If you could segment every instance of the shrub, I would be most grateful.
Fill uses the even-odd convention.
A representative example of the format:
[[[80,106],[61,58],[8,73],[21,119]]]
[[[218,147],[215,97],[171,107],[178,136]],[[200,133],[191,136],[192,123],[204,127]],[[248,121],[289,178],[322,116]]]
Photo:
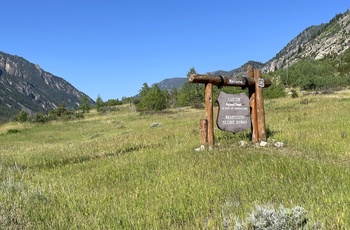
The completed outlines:
[[[162,90],[156,85],[154,85],[150,88],[148,87],[146,83],[145,83],[143,88],[140,92],[140,101],[137,105],[138,110],[141,111],[160,111],[166,108],[167,105],[168,93],[166,90]]]
[[[24,111],[20,111],[16,118],[16,121],[23,122],[29,121],[28,120],[28,114]]]
[[[293,99],[296,98],[298,98],[298,94],[295,90],[291,90],[292,93],[291,96]]]
[[[7,134],[15,134],[21,132],[19,130],[15,129],[9,129],[8,131],[7,129]]]
[[[84,113],[82,112],[76,112],[75,114],[75,118],[80,119],[80,118],[84,118]]]
[[[269,230],[292,229],[303,229],[307,228],[316,229],[320,229],[320,226],[315,225],[313,226],[307,225],[309,220],[306,210],[302,207],[296,206],[290,209],[286,208],[281,205],[277,210],[271,205],[257,205],[253,211],[249,215],[245,220],[241,222],[236,219],[234,229],[238,230],[253,229]],[[232,228],[229,226],[225,226],[224,224],[223,228]]]
[[[81,98],[79,108],[81,110],[85,113],[89,113],[91,109],[91,103],[89,99],[86,95],[83,95]],[[65,106],[64,107],[65,109]]]
[[[268,88],[263,90],[264,98],[267,99],[273,99],[283,97],[287,96],[283,86],[282,85],[277,83],[278,82],[272,82],[271,86]]]
[[[46,115],[41,112],[38,112],[33,118],[32,122],[43,123],[50,121],[50,120],[49,116]]]

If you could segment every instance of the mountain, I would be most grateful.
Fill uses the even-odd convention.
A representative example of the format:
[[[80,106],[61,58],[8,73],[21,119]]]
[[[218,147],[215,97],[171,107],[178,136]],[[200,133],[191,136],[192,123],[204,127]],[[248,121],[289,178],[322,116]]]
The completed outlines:
[[[278,69],[287,67],[297,62],[302,59],[317,60],[328,57],[330,58],[334,58],[344,53],[350,46],[350,12],[348,9],[345,13],[337,15],[326,24],[316,25],[318,26],[310,26],[300,33],[297,37],[292,40],[274,57],[266,63],[262,69],[263,72],[272,72]]]
[[[268,62],[264,63],[254,61],[250,61],[235,69],[229,71],[219,70],[209,72],[206,74],[215,75],[220,75],[230,77],[236,77],[246,76],[247,65],[251,65],[256,69],[261,69],[263,73],[273,72],[282,68],[286,68],[299,61],[307,59],[310,60],[317,60],[325,58],[335,58],[342,54],[350,48],[350,10],[348,9],[345,13],[341,13],[337,15],[328,22],[323,24],[310,26],[303,31],[296,37],[290,41],[287,45],[272,58]],[[172,79],[167,79],[163,82],[157,83],[161,89],[169,89],[168,87],[172,81]],[[180,78],[184,82],[186,82],[187,78]],[[177,84],[176,88],[180,88],[182,84]]]
[[[259,62],[251,61],[249,61],[240,67],[229,71],[219,70],[211,72],[206,73],[206,74],[216,76],[220,75],[222,76],[233,77],[237,77],[246,76],[246,74],[247,66],[250,65],[257,69],[261,68],[265,65],[263,63]],[[158,83],[155,84],[161,89],[170,91],[174,89],[180,89],[187,80],[187,78],[183,78],[180,77],[176,78],[169,78],[165,79]]]
[[[67,108],[76,108],[79,104],[81,97],[85,95],[63,79],[45,71],[38,66],[40,65],[33,64],[21,57],[0,52],[0,122],[7,120],[17,114],[22,110],[30,114],[40,111],[45,111],[56,108],[62,103],[65,103]]]
[[[207,74],[219,76],[218,75],[229,77],[245,77],[247,73],[247,66],[250,65],[254,68],[257,69],[261,69],[264,65],[264,63],[253,61],[248,61],[248,62],[237,68],[230,71],[224,71],[222,70],[214,71]]]
[[[166,90],[170,91],[174,89],[178,89],[182,87],[182,86],[187,80],[187,78],[183,78],[177,77],[179,78],[171,78],[165,79],[158,83],[156,83],[160,89],[165,90]]]

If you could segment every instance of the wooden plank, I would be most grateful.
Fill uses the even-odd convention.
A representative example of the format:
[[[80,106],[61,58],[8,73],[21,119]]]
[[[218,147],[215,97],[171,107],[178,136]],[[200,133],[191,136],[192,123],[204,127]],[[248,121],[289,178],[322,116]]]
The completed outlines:
[[[254,78],[248,77],[247,78],[241,77],[231,77],[231,78],[224,76],[200,75],[202,74],[192,74],[187,80],[191,83],[205,83],[203,84],[212,83],[213,85],[220,86],[232,86],[249,87],[253,87],[255,86],[255,82]],[[270,87],[271,83],[272,82],[268,79],[264,79],[264,88]]]
[[[205,112],[206,118],[208,122],[208,143],[209,149],[212,149],[214,144],[214,128],[213,109],[213,85],[212,83],[208,83],[206,84],[205,85]]]
[[[254,78],[256,83],[255,83],[256,103],[257,118],[258,126],[258,138],[259,142],[262,141],[266,141],[266,136],[265,119],[264,104],[263,97],[263,93],[262,88],[258,86],[258,81],[260,77],[261,79],[261,70],[257,69],[254,72]]]

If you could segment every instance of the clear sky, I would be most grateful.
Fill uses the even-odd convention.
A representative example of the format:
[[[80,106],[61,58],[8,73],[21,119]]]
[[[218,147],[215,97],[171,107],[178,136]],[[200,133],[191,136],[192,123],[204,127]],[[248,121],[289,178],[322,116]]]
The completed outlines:
[[[105,100],[133,96],[137,94],[144,83],[151,85],[167,78],[185,77],[190,68],[194,67],[199,74],[219,70],[231,70],[239,67],[250,60],[266,62],[276,55],[292,39],[309,26],[329,22],[336,14],[346,12],[350,7],[349,0],[276,0],[266,1],[256,0],[244,1],[222,0],[76,0],[11,0],[0,3],[0,51],[22,57],[33,63],[37,64],[46,71],[65,79],[78,89],[94,99],[99,95]]]

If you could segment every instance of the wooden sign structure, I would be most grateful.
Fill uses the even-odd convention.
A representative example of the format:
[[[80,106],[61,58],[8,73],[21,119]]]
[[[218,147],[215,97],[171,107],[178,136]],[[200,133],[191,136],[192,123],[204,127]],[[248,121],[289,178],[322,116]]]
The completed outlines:
[[[244,88],[248,88],[249,92],[249,98],[252,133],[252,142],[254,143],[262,141],[266,141],[265,115],[262,88],[268,88],[271,84],[271,80],[262,78],[261,69],[255,69],[251,66],[247,66],[247,77],[233,78],[222,76],[218,76],[195,74],[189,76],[188,81],[191,83],[201,83],[205,84],[205,119],[200,119],[200,138],[201,148],[206,145],[212,150],[214,143],[214,130],[213,107],[213,84],[219,87],[226,86],[238,86]]]

